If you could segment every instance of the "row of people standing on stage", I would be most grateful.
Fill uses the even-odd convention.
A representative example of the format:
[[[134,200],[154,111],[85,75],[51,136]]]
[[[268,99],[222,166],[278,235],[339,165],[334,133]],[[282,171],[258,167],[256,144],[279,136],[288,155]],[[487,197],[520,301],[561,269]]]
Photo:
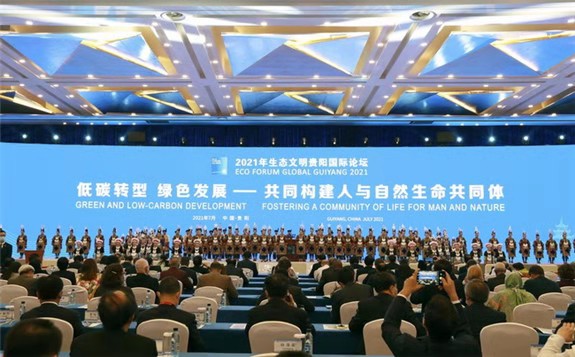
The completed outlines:
[[[517,242],[510,227],[503,245],[499,241],[494,230],[485,246],[476,227],[471,243],[471,250],[467,252],[467,242],[461,229],[456,237],[451,240],[446,230],[438,230],[435,236],[431,229],[424,228],[424,238],[420,237],[418,229],[392,228],[391,235],[385,226],[377,237],[372,228],[368,228],[368,233],[364,236],[361,227],[356,227],[352,234],[350,225],[344,230],[341,226],[337,226],[335,231],[328,225],[326,233],[322,224],[316,230],[312,225],[307,233],[302,225],[297,235],[293,235],[291,230],[285,230],[283,226],[273,231],[271,227],[263,226],[259,231],[255,226],[252,231],[247,224],[241,233],[238,227],[234,229],[230,226],[226,229],[216,225],[213,230],[208,231],[206,227],[197,226],[194,233],[190,227],[183,235],[180,228],[176,229],[171,240],[165,228],[137,230],[130,228],[125,236],[118,236],[116,228],[113,229],[107,243],[109,253],[119,255],[129,255],[133,257],[150,257],[154,260],[170,256],[193,256],[198,255],[213,259],[233,257],[237,258],[248,251],[254,259],[273,260],[286,255],[295,255],[301,260],[314,260],[317,254],[340,259],[348,259],[352,256],[362,257],[368,255],[383,257],[393,255],[416,262],[420,259],[428,259],[439,258],[448,259],[455,263],[463,262],[467,254],[475,260],[490,264],[503,254],[512,263],[519,253],[524,263],[528,261],[532,252],[538,264],[547,255],[550,263],[554,263],[560,252],[564,263],[569,260],[573,243],[568,240],[567,232],[563,232],[561,240],[556,241],[551,230],[547,241],[543,242],[538,231],[533,242],[529,241],[526,232],[522,232],[522,238]],[[62,253],[69,256],[82,255],[87,257],[92,249],[95,258],[103,257],[105,250],[105,238],[100,227],[94,239],[95,243],[92,247],[92,240],[88,228],[84,228],[84,234],[77,240],[72,227],[67,237],[63,237],[58,227],[51,241],[52,253],[58,258]],[[21,258],[28,247],[28,239],[23,226],[16,242],[17,250]],[[36,240],[36,250],[45,250],[48,245],[48,240],[43,226]]]

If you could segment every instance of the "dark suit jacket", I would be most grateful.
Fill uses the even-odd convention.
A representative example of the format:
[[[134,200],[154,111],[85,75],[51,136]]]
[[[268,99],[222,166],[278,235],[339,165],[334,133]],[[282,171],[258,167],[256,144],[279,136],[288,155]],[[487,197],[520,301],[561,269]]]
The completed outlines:
[[[361,333],[363,332],[363,327],[369,322],[379,319],[384,318],[386,313],[394,298],[393,296],[386,294],[382,294],[360,300],[358,306],[357,313],[352,319],[349,324],[349,328],[352,332]],[[413,324],[417,330],[417,336],[423,336],[426,332],[420,320],[413,311],[410,305],[406,303],[403,315],[403,319]]]
[[[323,270],[320,281],[319,282],[316,288],[316,292],[321,295],[323,295],[323,288],[326,283],[338,280],[339,270],[335,270],[331,268],[326,268],[328,269]]]
[[[0,266],[3,265],[6,259],[12,256],[13,249],[12,245],[6,242],[0,247]]]
[[[313,303],[308,299],[302,291],[300,287],[291,285],[288,288],[288,289],[298,307],[304,307],[307,313],[311,313],[315,311],[315,307]],[[259,305],[261,301],[267,298],[264,291],[260,296],[257,303]]]
[[[193,266],[191,269],[195,271],[196,273],[205,274],[209,273],[210,272],[208,268],[205,267],[200,265],[201,266]]]
[[[70,323],[74,329],[74,337],[77,337],[83,333],[83,326],[80,317],[77,312],[73,310],[61,307],[54,303],[44,303],[39,306],[23,314],[21,318],[22,320],[34,318],[46,317],[57,318],[66,321]]]
[[[383,271],[392,273],[393,275],[398,268],[399,268],[399,263],[398,265],[395,261],[394,263],[389,263],[387,264],[383,267]]]
[[[196,271],[189,267],[181,267],[180,269],[185,272],[188,276],[188,277],[192,279],[193,285],[196,286],[198,282],[197,274]]]
[[[474,303],[464,309],[464,314],[466,317],[470,327],[472,335],[479,341],[480,333],[481,329],[486,326],[497,323],[506,322],[506,317],[505,313],[498,311],[492,309],[482,304],[478,303]]]
[[[264,305],[255,307],[248,312],[248,319],[245,330],[247,335],[250,328],[257,323],[267,321],[281,321],[290,323],[300,328],[301,332],[304,333],[309,329],[314,330],[306,312],[300,309],[288,305],[283,299],[276,298],[272,298]]]
[[[243,286],[246,287],[248,286],[249,282],[247,278],[241,268],[237,268],[227,264],[226,269],[226,274],[229,276],[237,276],[243,279]]]
[[[312,268],[308,276],[309,277],[313,278],[316,270],[321,267],[321,263],[319,262],[317,262],[312,265]]]
[[[131,263],[126,262],[122,263],[122,265],[123,269],[124,267],[125,275],[127,275],[136,274],[136,270],[134,265]]]
[[[72,272],[65,270],[57,270],[59,271],[55,271],[51,274],[58,276],[62,278],[65,278],[71,281],[72,285],[76,285],[76,275]]]
[[[494,288],[497,286],[505,283],[505,278],[506,278],[505,274],[500,274],[495,277],[487,280],[487,284],[489,287],[490,291],[494,291]]]
[[[372,265],[371,267],[366,266],[367,267],[362,267],[357,270],[356,274],[356,278],[363,274],[368,274],[375,271],[375,270]]]
[[[245,260],[242,260],[237,263],[237,267],[241,269],[243,268],[247,268],[253,271],[253,277],[257,277],[258,276],[258,272],[257,265],[256,263],[248,259],[243,259]]]
[[[157,351],[155,341],[151,339],[131,333],[127,333],[120,330],[112,331],[103,330],[97,332],[85,334],[73,340],[71,348],[70,357],[81,357],[90,356],[98,357],[105,356],[124,357],[128,356],[133,357],[138,357],[157,356]]]
[[[68,267],[71,268],[79,269],[78,270],[79,272],[83,264],[83,262],[71,262]]]
[[[193,292],[193,285],[189,278],[187,273],[178,268],[172,267],[168,268],[170,269],[160,272],[160,280],[164,279],[165,277],[172,276],[176,278],[182,282],[183,284],[183,288],[185,292]]]
[[[345,286],[341,289],[334,292],[331,297],[332,307],[332,323],[340,323],[340,307],[345,303],[355,301],[359,301],[373,296],[373,289],[368,285],[353,283]]]
[[[155,301],[157,304],[159,301],[157,295],[155,294],[159,288],[159,283],[157,279],[150,276],[146,274],[139,273],[134,276],[131,276],[126,279],[126,285],[131,288],[140,287],[149,289],[154,291]]]
[[[382,327],[382,336],[390,348],[394,356],[430,356],[434,357],[457,356],[481,356],[480,345],[470,333],[468,324],[465,318],[461,304],[456,304],[455,307],[458,313],[459,317],[458,325],[452,339],[447,342],[441,343],[431,340],[428,336],[416,337],[400,332],[400,325],[403,318],[403,314],[409,304],[405,298],[398,296],[393,300],[386,313]]]
[[[189,331],[188,348],[188,352],[199,352],[204,351],[204,346],[198,331],[195,316],[194,314],[178,309],[175,305],[160,304],[159,306],[139,313],[137,320],[138,325],[143,322],[155,319],[167,319],[179,322],[187,326]]]
[[[561,289],[557,283],[548,279],[543,276],[535,278],[525,281],[524,285],[524,289],[534,295],[537,300],[541,294],[545,294],[543,293],[557,292],[561,293]]]

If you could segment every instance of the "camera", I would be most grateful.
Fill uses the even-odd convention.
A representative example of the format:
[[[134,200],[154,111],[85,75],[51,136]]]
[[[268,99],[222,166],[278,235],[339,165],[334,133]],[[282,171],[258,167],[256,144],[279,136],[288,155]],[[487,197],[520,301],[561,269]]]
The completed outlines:
[[[446,276],[444,271],[419,271],[417,277],[417,283],[423,285],[442,285],[442,283],[441,278]]]

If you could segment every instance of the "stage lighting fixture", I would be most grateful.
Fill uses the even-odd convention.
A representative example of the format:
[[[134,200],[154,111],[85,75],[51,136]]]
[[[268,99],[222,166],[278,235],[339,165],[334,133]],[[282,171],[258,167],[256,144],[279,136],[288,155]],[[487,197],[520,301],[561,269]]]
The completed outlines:
[[[125,140],[125,138],[126,137],[122,136],[119,138],[120,142],[124,142]]]
[[[364,137],[363,141],[363,145],[368,145],[369,141],[369,139],[366,135],[366,137]]]
[[[21,136],[23,140],[25,140],[29,137],[28,136],[25,132],[24,134],[21,135],[23,136]]]
[[[335,137],[333,137],[331,141],[331,142],[333,146],[337,145],[337,138]]]
[[[490,136],[488,140],[489,140],[490,143],[494,143],[495,141],[495,137],[494,136]]]
[[[245,138],[241,137],[239,139],[239,145],[242,146],[244,145],[244,139]]]
[[[423,10],[424,11],[417,11],[411,14],[410,17],[411,20],[416,22],[428,20],[433,18],[438,14],[434,13],[436,12]]]
[[[526,136],[522,136],[524,137],[522,138],[524,142],[530,141],[529,140],[529,136],[525,135]]]
[[[58,141],[60,138],[58,134],[54,134],[53,136],[53,140],[56,141]]]
[[[213,146],[214,146],[216,142],[214,137],[210,137],[209,140],[210,145]]]
[[[561,136],[560,134],[558,138],[560,138],[558,139],[562,141],[565,140],[565,135],[561,134]]]
[[[180,145],[182,146],[186,146],[187,144],[187,138],[185,137],[181,137],[180,140]]]
[[[161,13],[160,17],[166,20],[176,22],[184,20],[186,18],[184,14],[180,12],[174,11],[169,11]]]
[[[308,138],[304,137],[302,139],[302,146],[307,146],[307,139]]]
[[[271,144],[272,146],[276,146],[276,138],[274,137],[272,137]]]
[[[153,137],[152,140],[153,142],[157,142],[157,137]]]
[[[430,141],[431,140],[427,137],[425,137],[424,139],[424,143],[425,141],[426,143]]]
[[[462,137],[457,137],[456,141],[459,143],[461,143],[463,141]]]
[[[85,141],[88,142],[90,142],[92,139],[90,135],[86,135],[85,137]]]
[[[394,140],[395,145],[400,145],[401,139],[400,137],[395,137]]]

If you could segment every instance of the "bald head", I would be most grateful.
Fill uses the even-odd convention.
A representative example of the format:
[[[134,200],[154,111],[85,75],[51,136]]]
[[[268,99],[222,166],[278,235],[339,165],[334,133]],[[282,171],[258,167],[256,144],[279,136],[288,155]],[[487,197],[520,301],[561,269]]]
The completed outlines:
[[[146,259],[140,258],[135,263],[135,268],[137,273],[146,274],[150,273],[149,272],[149,264]]]

